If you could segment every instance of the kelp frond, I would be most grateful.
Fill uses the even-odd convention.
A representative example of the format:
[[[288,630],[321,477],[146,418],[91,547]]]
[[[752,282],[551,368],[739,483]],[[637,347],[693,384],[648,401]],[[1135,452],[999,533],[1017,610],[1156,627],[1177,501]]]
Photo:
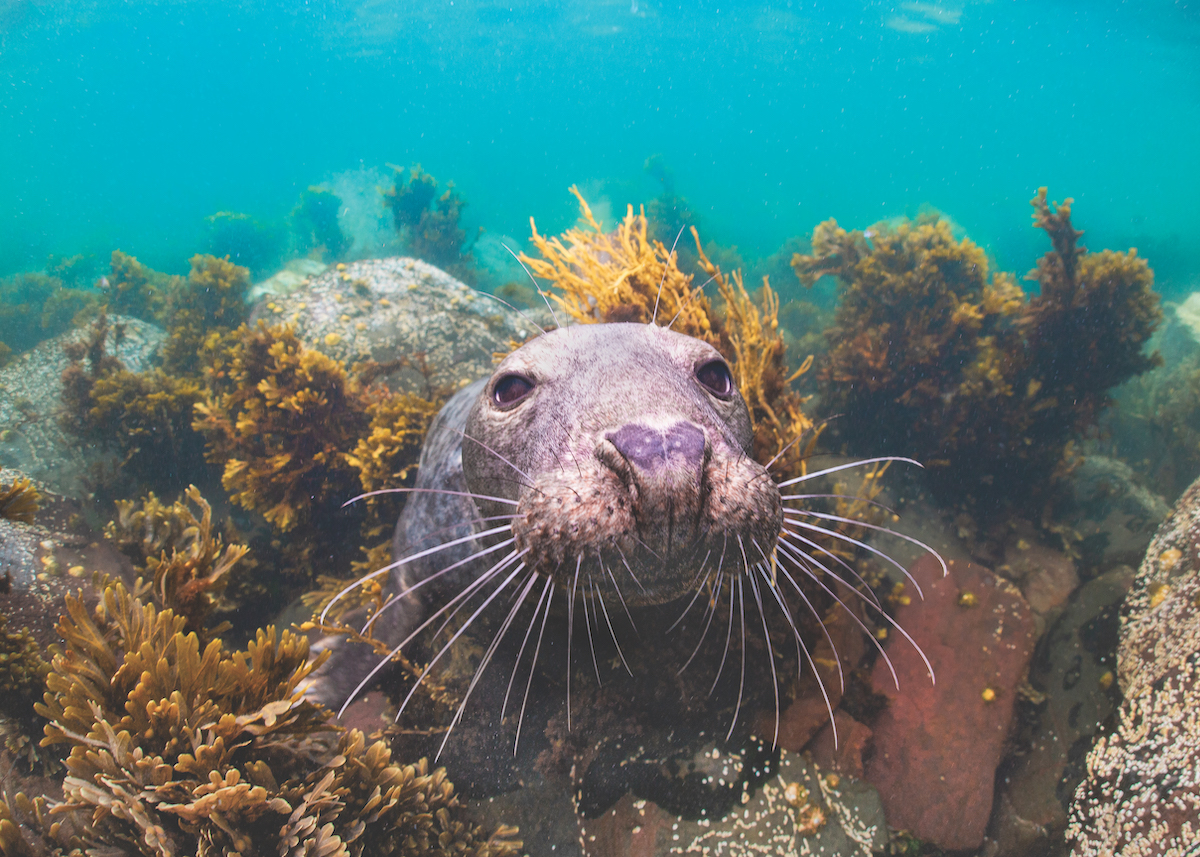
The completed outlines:
[[[29,478],[17,475],[10,483],[0,485],[0,518],[17,521],[24,523],[32,523],[39,506],[40,495]]]

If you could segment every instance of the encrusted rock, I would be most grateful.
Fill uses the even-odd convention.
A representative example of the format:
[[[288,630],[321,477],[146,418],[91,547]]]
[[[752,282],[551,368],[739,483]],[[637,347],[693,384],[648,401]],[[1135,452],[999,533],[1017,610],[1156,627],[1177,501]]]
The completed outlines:
[[[539,331],[533,323],[502,304],[475,291],[434,266],[412,258],[400,257],[359,261],[331,268],[286,295],[264,295],[252,311],[252,319],[274,324],[290,321],[305,344],[348,364],[372,360],[386,367],[378,377],[395,390],[429,396],[434,390],[452,391],[491,372],[494,353],[509,351],[511,341],[521,342]]]
[[[82,444],[65,433],[60,423],[62,408],[62,374],[70,361],[63,350],[66,344],[84,340],[91,332],[87,329],[76,329],[41,343],[0,370],[0,466],[15,468],[69,497],[81,498],[86,491],[84,479],[96,464],[117,466],[120,459]],[[130,317],[110,314],[106,346],[107,353],[120,359],[130,372],[147,371],[163,342],[166,334],[155,325]]]
[[[659,857],[663,855],[701,854],[720,857],[827,855],[831,857],[868,857],[887,846],[887,830],[878,793],[866,782],[822,770],[801,755],[784,752],[766,780],[756,791],[744,791],[741,799],[724,818],[701,817],[695,820],[670,815],[651,802],[627,796],[599,819],[582,822],[579,833],[585,855],[592,857]]]
[[[1003,845],[1015,839],[1027,839],[1044,849],[1047,843],[1061,837],[1067,822],[1067,807],[1084,772],[1084,761],[1098,731],[1120,702],[1120,692],[1115,678],[1120,606],[1135,574],[1129,566],[1119,566],[1083,585],[1038,644],[1029,677],[1038,705],[1038,717],[1018,745],[1016,755],[1000,784],[1007,804],[993,824],[992,836]],[[1013,853],[1011,848],[1000,853]]]
[[[925,595],[923,601],[910,584],[911,601],[897,610],[896,622],[906,630],[928,658],[936,674],[936,684],[932,683],[923,659],[910,643],[895,633],[887,651],[899,682],[898,691],[884,658],[876,662],[872,678],[874,691],[888,695],[890,703],[874,724],[874,755],[867,761],[866,778],[879,789],[890,825],[950,850],[977,848],[981,844],[992,806],[994,776],[1012,723],[1017,687],[1024,677],[1035,643],[1033,617],[1024,599],[1011,583],[972,563],[952,560],[945,578],[935,557],[925,556],[915,563],[910,572]]]
[[[1200,835],[1200,686],[1200,480],[1189,487],[1153,539],[1139,569],[1123,611],[1118,652],[1118,677],[1124,698],[1116,731],[1098,741],[1087,758],[1088,777],[1077,790],[1066,835],[1078,857],[1117,853],[1128,856],[1196,854]]]

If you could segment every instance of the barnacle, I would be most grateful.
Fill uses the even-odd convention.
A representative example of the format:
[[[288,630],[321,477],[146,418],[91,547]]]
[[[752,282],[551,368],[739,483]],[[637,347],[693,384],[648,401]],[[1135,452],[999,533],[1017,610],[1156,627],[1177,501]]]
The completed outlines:
[[[8,484],[0,483],[0,518],[28,523],[32,523],[38,509],[39,493],[28,477],[16,476]]]
[[[42,849],[56,855],[87,853],[138,853],[147,855],[259,853],[349,855],[510,855],[521,849],[513,828],[502,826],[489,836],[464,816],[443,770],[430,771],[426,759],[413,764],[396,764],[385,742],[368,743],[358,730],[344,733],[333,748],[320,736],[331,731],[322,709],[304,699],[300,686],[321,659],[309,663],[307,641],[286,631],[261,630],[245,651],[229,652],[218,639],[202,647],[195,634],[184,634],[184,618],[139,602],[121,584],[106,585],[100,602],[90,614],[78,598],[69,598],[59,628],[66,645],[56,653],[40,713],[50,721],[42,745],[70,747],[62,802],[17,795],[12,806],[0,806],[0,845],[6,854],[30,853],[32,848],[14,822],[14,806],[40,837]]]
[[[1041,294],[1028,300],[1008,273],[990,273],[984,252],[968,239],[956,240],[947,221],[937,214],[847,232],[830,219],[813,230],[811,254],[796,254],[791,263],[802,284],[810,287],[820,276],[833,275],[839,284],[839,306],[826,336],[833,345],[818,374],[823,405],[843,415],[835,430],[852,451],[884,450],[912,456],[932,468],[933,486],[946,500],[979,503],[981,485],[990,504],[1011,497],[1043,496],[1067,466],[1069,441],[1095,424],[1110,387],[1156,364],[1140,351],[1160,318],[1150,270],[1134,251],[1090,253],[1075,245],[1079,234],[1070,224],[1070,200],[1051,211],[1043,187],[1033,201],[1036,225],[1049,233],[1053,248],[1028,276],[1041,284]]]

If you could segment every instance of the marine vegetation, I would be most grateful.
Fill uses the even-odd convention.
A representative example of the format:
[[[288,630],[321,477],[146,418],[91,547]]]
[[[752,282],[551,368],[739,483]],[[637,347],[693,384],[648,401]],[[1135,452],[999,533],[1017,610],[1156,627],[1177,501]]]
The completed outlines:
[[[208,440],[207,458],[223,467],[222,483],[236,504],[258,512],[283,533],[322,514],[357,493],[356,471],[347,458],[361,437],[367,436],[370,421],[365,394],[341,363],[303,345],[290,325],[270,327],[261,322],[253,327],[243,327],[229,357],[226,375],[212,382],[205,400],[197,404],[194,426]]]
[[[418,258],[448,270],[457,275],[470,275],[471,261],[468,250],[463,246],[468,234],[458,225],[466,202],[450,181],[442,194],[438,197],[438,181],[417,164],[408,170],[395,166],[395,183],[393,189],[383,191],[386,205],[391,209],[396,229],[406,236],[410,252]]]
[[[0,611],[0,716],[11,720],[16,728],[5,736],[8,749],[16,755],[27,738],[40,732],[44,723],[35,713],[33,705],[40,700],[50,666],[41,656],[41,647],[26,628],[16,631],[8,629],[9,616]]]
[[[228,630],[228,624],[209,629],[209,617],[230,580],[229,573],[250,549],[245,545],[225,543],[220,535],[213,532],[211,507],[193,484],[184,495],[201,511],[199,519],[183,498],[166,507],[152,492],[141,502],[117,501],[118,517],[106,526],[105,534],[133,563],[141,578],[134,592],[143,597],[149,594],[160,608],[167,606],[186,621],[185,629],[206,637]]]
[[[13,352],[20,353],[70,328],[77,319],[87,316],[99,304],[95,292],[65,287],[58,277],[35,272],[25,272],[0,279],[0,340]]]
[[[1051,208],[1044,187],[1033,200],[1035,226],[1049,234],[1053,248],[1026,277],[1038,283],[1041,293],[1028,299],[1009,274],[989,272],[985,253],[969,239],[955,240],[948,223],[937,214],[848,232],[831,219],[814,230],[811,254],[796,254],[792,264],[802,283],[809,286],[826,274],[837,278],[840,299],[833,326],[824,333],[832,346],[818,373],[823,408],[842,415],[833,425],[838,436],[851,452],[886,452],[914,457],[930,468],[935,490],[946,502],[988,508],[1012,498],[1048,500],[1052,485],[1069,469],[1073,440],[1095,426],[1111,387],[1155,365],[1157,357],[1141,353],[1160,316],[1150,268],[1136,251],[1087,253],[1070,223],[1071,199]]]
[[[66,645],[56,648],[40,714],[49,720],[43,745],[69,747],[63,801],[20,795],[0,809],[0,846],[6,854],[132,853],[165,857],[176,854],[398,855],[509,855],[521,848],[515,829],[502,826],[489,836],[465,816],[442,769],[431,772],[426,760],[406,765],[394,763],[385,742],[369,744],[358,730],[333,738],[323,709],[304,699],[300,686],[321,659],[310,662],[307,641],[287,631],[260,630],[245,650],[230,651],[217,638],[202,646],[197,634],[185,632],[186,620],[171,611],[143,604],[119,583],[105,586],[100,601],[90,613],[79,598],[69,597],[58,629]],[[33,833],[27,838],[15,823],[19,818]]]
[[[75,254],[68,257],[51,254],[47,257],[46,270],[47,274],[58,279],[67,287],[73,289],[79,289],[88,285],[94,276],[97,261],[93,255]]]
[[[173,482],[185,481],[202,465],[202,442],[191,429],[192,410],[202,395],[199,381],[174,375],[157,368],[144,373],[129,372],[120,360],[106,351],[108,338],[122,336],[120,324],[111,329],[106,313],[101,313],[81,338],[63,346],[69,362],[62,375],[64,410],[60,420],[65,430],[83,439],[113,448],[120,453],[122,474],[140,485],[171,487]]]
[[[779,300],[765,279],[757,305],[745,287],[739,271],[727,276],[705,253],[694,226],[692,232],[698,264],[710,279],[696,287],[691,276],[679,269],[677,258],[662,242],[649,237],[646,213],[634,214],[632,205],[614,232],[606,233],[576,187],[571,187],[588,228],[572,228],[560,237],[548,238],[539,234],[531,218],[532,239],[542,258],[521,256],[533,275],[551,283],[550,299],[576,323],[654,321],[714,345],[728,360],[737,385],[749,407],[754,428],[755,458],[765,462],[783,454],[777,471],[784,475],[800,475],[805,447],[793,442],[814,426],[802,411],[802,398],[791,389],[790,382],[809,369],[809,360],[790,372],[786,363],[786,349],[778,325]],[[708,282],[714,282],[725,309],[724,315],[717,313],[703,291]]]
[[[208,249],[211,255],[218,257],[226,257],[250,270],[257,276],[265,276],[280,260],[284,247],[284,235],[279,228],[262,222],[244,213],[221,211],[206,218],[208,234]]]
[[[155,321],[162,312],[166,292],[172,288],[175,278],[152,270],[143,265],[134,257],[115,249],[112,254],[109,274],[100,281],[102,295],[109,313],[130,315],[148,321]]]
[[[29,478],[21,476],[17,476],[7,483],[0,482],[0,518],[25,523],[32,523],[39,506],[40,495]]]
[[[291,214],[302,250],[319,254],[321,259],[327,262],[338,261],[349,247],[350,242],[338,223],[338,215],[343,200],[333,192],[317,186],[311,186],[303,194],[300,202]]]
[[[248,268],[231,263],[229,259],[207,255],[194,255],[190,261],[191,269],[186,281],[170,292],[162,322],[168,330],[168,339],[163,348],[163,367],[169,373],[198,376],[197,363],[201,350],[229,346],[222,342],[247,319],[246,292],[250,285]]]

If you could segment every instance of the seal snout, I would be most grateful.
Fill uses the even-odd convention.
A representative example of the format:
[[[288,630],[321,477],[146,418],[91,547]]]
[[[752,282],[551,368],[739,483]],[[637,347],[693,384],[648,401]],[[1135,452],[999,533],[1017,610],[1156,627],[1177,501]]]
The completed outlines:
[[[680,421],[664,429],[658,429],[635,423],[606,434],[605,439],[610,442],[634,470],[654,474],[669,466],[701,473],[706,457],[707,445],[705,432],[690,422]]]

